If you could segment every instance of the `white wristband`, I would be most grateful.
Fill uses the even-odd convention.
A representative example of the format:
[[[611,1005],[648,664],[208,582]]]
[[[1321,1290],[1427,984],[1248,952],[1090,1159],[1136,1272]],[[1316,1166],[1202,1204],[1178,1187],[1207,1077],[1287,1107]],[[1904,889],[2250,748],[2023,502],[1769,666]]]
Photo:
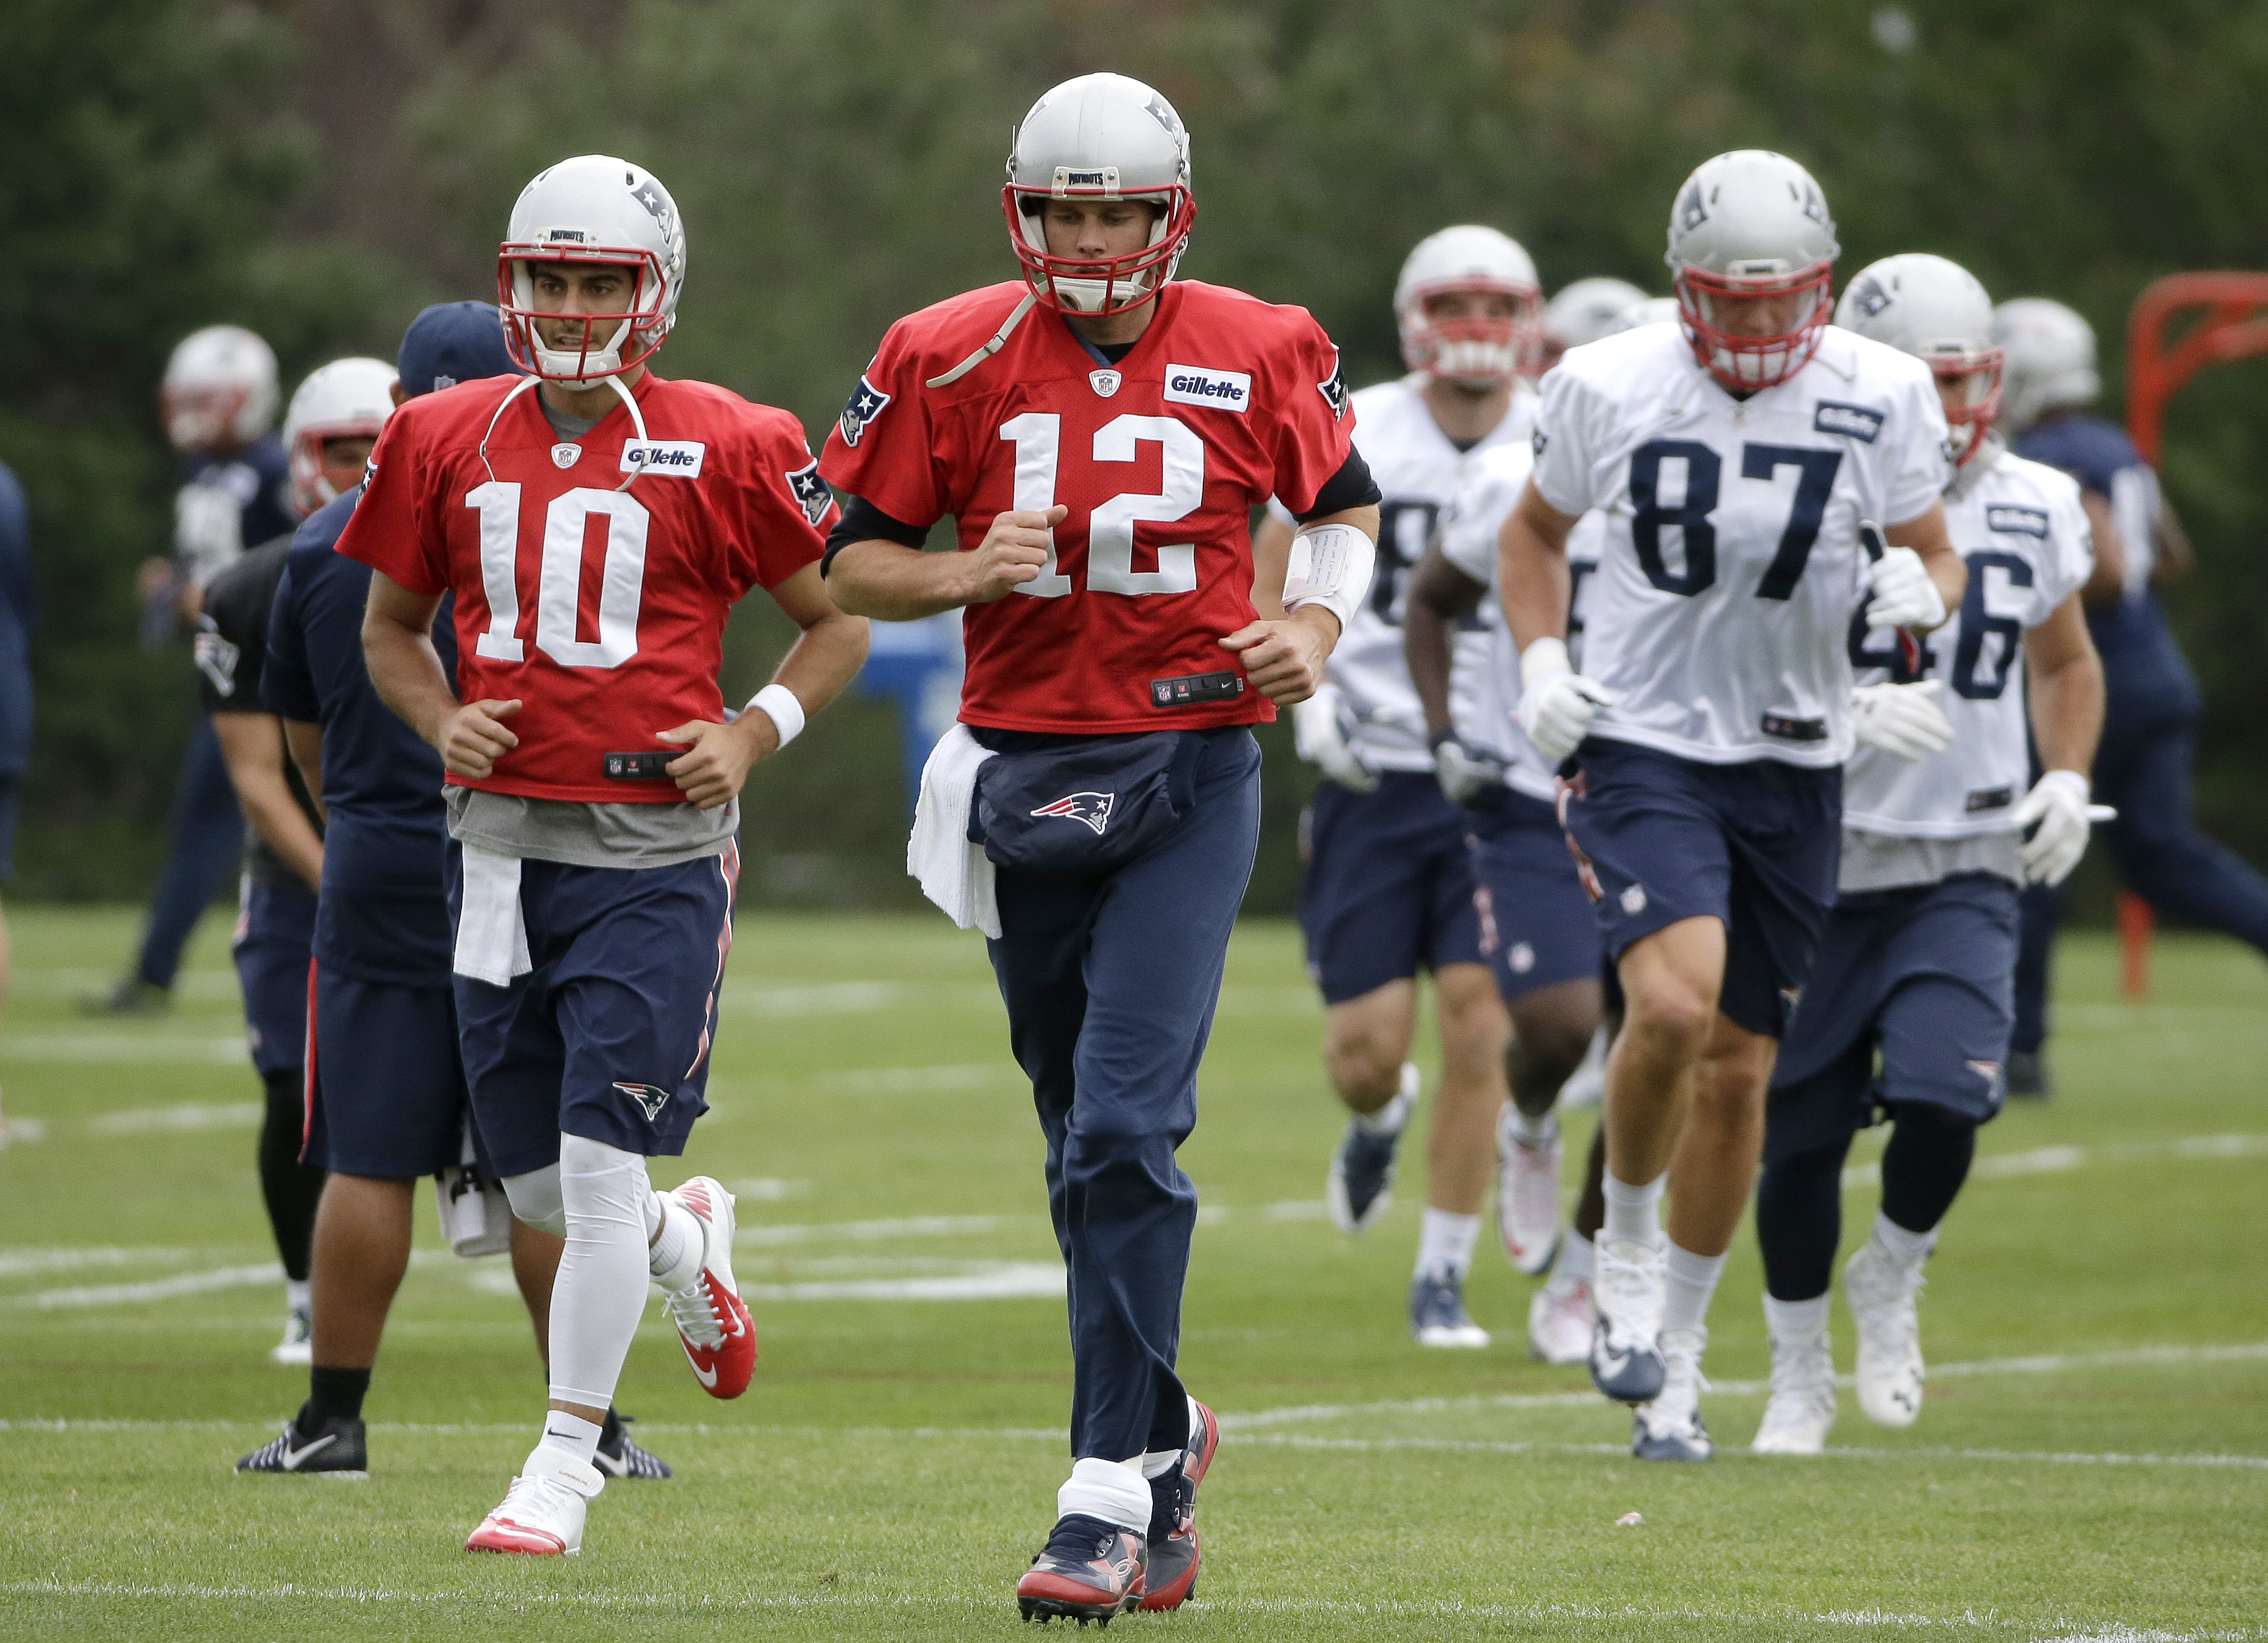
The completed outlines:
[[[1573,671],[1565,641],[1556,637],[1543,637],[1532,642],[1521,654],[1520,664],[1522,687],[1531,687],[1548,676]]]
[[[773,682],[760,689],[749,701],[745,711],[760,709],[774,722],[777,734],[777,746],[784,748],[801,733],[806,721],[805,711],[799,698],[787,687]]]
[[[1343,634],[1368,593],[1376,552],[1371,538],[1352,526],[1333,523],[1303,528],[1294,535],[1288,557],[1282,603],[1287,613],[1310,604],[1322,605],[1337,616]]]

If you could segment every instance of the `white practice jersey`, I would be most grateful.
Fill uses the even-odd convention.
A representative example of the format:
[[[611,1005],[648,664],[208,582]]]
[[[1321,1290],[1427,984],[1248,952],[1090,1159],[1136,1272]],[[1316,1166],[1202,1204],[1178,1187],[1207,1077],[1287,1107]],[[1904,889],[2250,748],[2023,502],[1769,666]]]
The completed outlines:
[[[1516,384],[1506,418],[1469,452],[1461,452],[1442,432],[1422,397],[1423,376],[1412,376],[1361,389],[1351,397],[1357,416],[1354,440],[1382,495],[1375,570],[1367,598],[1348,625],[1327,665],[1326,678],[1343,693],[1358,722],[1350,743],[1360,761],[1372,770],[1429,772],[1434,768],[1421,705],[1408,675],[1402,629],[1409,576],[1421,560],[1443,513],[1469,468],[1491,451],[1526,444],[1532,432],[1537,397],[1526,384]],[[1459,652],[1476,645],[1481,635],[1459,635]],[[1287,520],[1278,504],[1270,509]]]
[[[1910,671],[1894,649],[1869,650],[1867,631],[1853,623],[1850,651],[1861,683],[1943,680],[1936,699],[1955,727],[1955,740],[1945,751],[1911,763],[1871,747],[1857,749],[1847,767],[1845,791],[1845,851],[1842,888],[1861,889],[1931,881],[1957,871],[1992,871],[2021,882],[2011,814],[2029,781],[2022,646],[2024,631],[2041,623],[2086,582],[2094,567],[2091,538],[2077,483],[2061,471],[2007,453],[1996,438],[1945,496],[1949,534],[1969,567],[1968,594],[1953,621],[1925,639],[1918,668]]]
[[[1926,514],[1949,479],[1947,427],[1931,371],[1921,360],[1836,327],[1827,327],[1815,356],[1790,380],[1736,401],[1697,365],[1678,324],[1660,321],[1571,350],[1544,379],[1536,432],[1535,483],[1544,501],[1565,515],[1604,515],[1602,556],[1587,597],[1584,673],[1620,696],[1594,722],[1592,733],[1711,764],[1770,759],[1813,768],[1841,764],[1852,749],[1846,628],[1865,591],[1861,519],[1893,526]]]
[[[1528,446],[1492,449],[1475,465],[1442,519],[1440,544],[1447,563],[1490,590],[1476,613],[1484,624],[1484,644],[1460,645],[1453,655],[1451,704],[1453,726],[1465,746],[1502,763],[1506,785],[1548,802],[1556,797],[1556,772],[1534,748],[1515,717],[1521,688],[1518,648],[1496,595],[1501,525],[1525,489],[1534,461]],[[1580,669],[1587,586],[1597,567],[1605,527],[1604,516],[1593,512],[1578,521],[1567,542],[1571,600],[1567,639],[1571,657]]]

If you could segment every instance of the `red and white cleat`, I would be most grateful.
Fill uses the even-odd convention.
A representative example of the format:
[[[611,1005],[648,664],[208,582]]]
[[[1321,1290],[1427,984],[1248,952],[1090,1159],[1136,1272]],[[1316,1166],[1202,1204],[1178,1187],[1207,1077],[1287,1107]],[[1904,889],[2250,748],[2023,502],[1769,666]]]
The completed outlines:
[[[466,1541],[466,1551],[546,1556],[579,1553],[588,1500],[601,1492],[606,1478],[596,1468],[556,1449],[539,1447],[530,1455],[500,1505],[488,1515]]]
[[[1507,1102],[1498,1130],[1498,1221],[1502,1246],[1510,1263],[1524,1276],[1538,1276],[1552,1264],[1561,1231],[1560,1183],[1564,1147],[1555,1122],[1544,1140],[1532,1143],[1521,1138],[1514,1128],[1515,1109]]]
[[[1138,1606],[1143,1612],[1176,1610],[1193,1595],[1203,1558],[1195,1521],[1196,1495],[1217,1450],[1220,1434],[1218,1419],[1207,1406],[1190,1399],[1191,1429],[1182,1462],[1177,1497],[1170,1509],[1170,1523],[1152,1522],[1144,1595]]]
[[[752,1318],[739,1293],[731,1266],[731,1252],[736,1228],[733,1197],[714,1178],[696,1175],[666,1195],[692,1213],[703,1227],[706,1250],[698,1278],[684,1289],[664,1295],[696,1379],[711,1396],[721,1399],[736,1398],[746,1390],[754,1374],[759,1351]]]

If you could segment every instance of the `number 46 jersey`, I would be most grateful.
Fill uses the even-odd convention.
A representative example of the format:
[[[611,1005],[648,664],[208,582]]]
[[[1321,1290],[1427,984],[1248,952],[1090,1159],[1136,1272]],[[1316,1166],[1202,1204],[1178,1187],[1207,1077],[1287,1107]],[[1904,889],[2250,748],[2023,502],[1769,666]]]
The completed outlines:
[[[1249,515],[1273,495],[1302,513],[1349,459],[1354,420],[1332,343],[1309,313],[1199,282],[1166,284],[1143,336],[1115,364],[1089,350],[1057,313],[1036,306],[1009,327],[1026,287],[1007,282],[956,297],[897,322],[855,390],[821,457],[824,477],[902,524],[921,528],[953,513],[963,551],[976,549],[1000,512],[1068,507],[1041,576],[964,613],[967,667],[960,718],[974,726],[1018,731],[1105,733],[1261,723],[1275,715],[1217,641],[1254,619]],[[994,352],[961,367],[1004,333]]]
[[[1555,511],[1576,517],[1595,509],[1605,518],[1600,568],[1588,587],[1582,671],[1620,696],[1594,722],[1593,733],[1712,764],[1769,759],[1819,769],[1842,763],[1852,749],[1847,625],[1865,591],[1859,520],[1896,526],[1926,513],[1948,480],[1946,424],[1930,368],[1917,358],[1830,325],[1813,358],[1790,379],[1737,401],[1699,366],[1677,323],[1662,321],[1571,350],[1544,380],[1535,435],[1537,491]]]
[[[483,779],[447,777],[451,785],[569,801],[676,803],[682,796],[672,783],[607,780],[605,754],[659,748],[653,735],[691,720],[719,720],[721,639],[731,606],[755,586],[772,587],[820,557],[834,507],[799,424],[788,414],[700,382],[658,380],[649,371],[633,388],[647,432],[644,469],[625,489],[637,435],[622,402],[584,436],[563,441],[528,388],[497,411],[522,378],[487,378],[409,401],[389,420],[373,453],[371,477],[336,549],[419,594],[454,592],[460,700],[521,699],[511,726],[521,740]]]

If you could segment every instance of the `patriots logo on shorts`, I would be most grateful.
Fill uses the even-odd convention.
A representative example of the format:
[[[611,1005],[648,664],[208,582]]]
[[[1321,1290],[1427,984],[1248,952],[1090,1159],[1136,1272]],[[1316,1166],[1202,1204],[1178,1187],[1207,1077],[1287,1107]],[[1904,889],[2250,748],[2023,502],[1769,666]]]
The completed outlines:
[[[809,523],[816,528],[833,503],[830,488],[819,474],[816,459],[802,468],[790,472],[785,476],[792,493]]]
[[[1998,1062],[1984,1060],[1971,1059],[1965,1064],[1990,1085],[1997,1085],[2001,1072],[2001,1067]]]
[[[877,390],[863,374],[840,415],[839,426],[845,444],[855,447],[865,430],[890,403],[893,396]]]
[[[1099,836],[1105,831],[1115,801],[1115,793],[1086,792],[1071,794],[1031,811],[1032,816],[1053,816],[1068,818],[1088,825]]]
[[[617,1080],[612,1087],[629,1096],[644,1114],[650,1124],[657,1124],[660,1114],[671,1099],[670,1092],[652,1085]]]
[[[1319,391],[1331,409],[1334,420],[1344,420],[1349,396],[1339,357],[1335,350],[1333,371],[1329,377],[1317,385]]]

